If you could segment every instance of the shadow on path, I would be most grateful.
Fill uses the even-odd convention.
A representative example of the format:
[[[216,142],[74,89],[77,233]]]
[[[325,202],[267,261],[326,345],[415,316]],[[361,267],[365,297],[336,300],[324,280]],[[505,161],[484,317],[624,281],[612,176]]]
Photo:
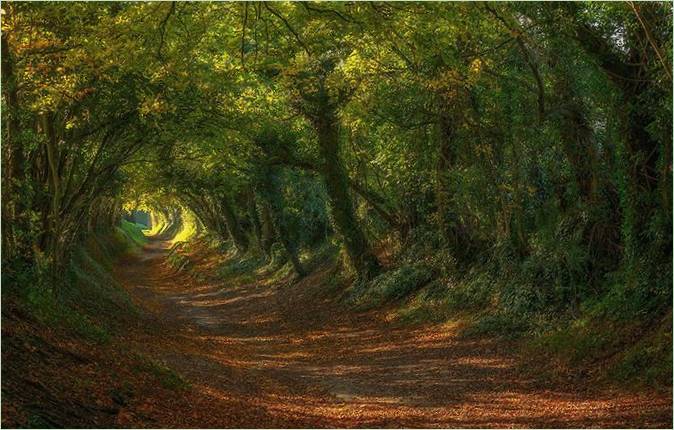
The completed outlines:
[[[227,285],[220,282],[196,281],[186,273],[177,273],[166,264],[168,242],[150,241],[142,255],[128,258],[118,268],[117,275],[140,305],[152,311],[153,317],[167,327],[165,340],[143,339],[144,347],[169,364],[191,382],[195,401],[207,402],[203,412],[182,423],[188,426],[229,426],[215,415],[207,416],[211,407],[222,409],[219,401],[231,408],[234,401],[260,411],[261,415],[240,418],[236,426],[323,427],[671,427],[671,397],[619,392],[591,392],[579,387],[553,387],[524,378],[516,369],[516,359],[504,345],[492,340],[468,340],[457,337],[457,327],[451,324],[395,328],[368,315],[352,316],[330,301],[320,302],[319,272],[294,285],[257,282],[241,285]],[[213,260],[205,254],[197,265],[208,266]]]

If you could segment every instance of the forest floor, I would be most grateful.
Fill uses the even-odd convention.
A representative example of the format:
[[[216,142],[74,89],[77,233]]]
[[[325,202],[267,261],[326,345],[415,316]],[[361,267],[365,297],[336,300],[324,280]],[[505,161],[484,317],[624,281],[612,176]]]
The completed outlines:
[[[144,329],[128,337],[135,347],[176,371],[189,385],[169,396],[163,391],[145,396],[141,403],[119,412],[117,426],[188,427],[670,427],[672,423],[672,394],[636,393],[572,383],[564,386],[526,375],[507,341],[465,339],[458,335],[458,324],[411,326],[394,325],[374,312],[351,314],[321,285],[330,274],[326,266],[296,284],[261,276],[258,280],[231,286],[213,276],[194,277],[187,271],[178,273],[167,263],[168,243],[153,240],[140,255],[128,256],[118,265],[117,276],[137,304],[146,310]],[[213,272],[216,256],[204,249],[192,255],[195,271]]]

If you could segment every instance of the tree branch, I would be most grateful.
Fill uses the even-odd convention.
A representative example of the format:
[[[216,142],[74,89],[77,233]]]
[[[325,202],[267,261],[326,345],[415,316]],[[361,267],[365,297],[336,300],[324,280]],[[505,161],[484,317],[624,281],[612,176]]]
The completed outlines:
[[[267,10],[282,21],[286,27],[294,36],[297,41],[308,55],[311,56],[311,53],[306,44],[302,40],[298,34],[284,17],[269,6],[267,2],[263,3]]]
[[[175,11],[176,4],[173,0],[170,7],[168,12],[160,24],[160,43],[157,50],[157,57],[163,62],[163,57],[162,50],[165,42],[165,38],[166,26],[168,21]]]

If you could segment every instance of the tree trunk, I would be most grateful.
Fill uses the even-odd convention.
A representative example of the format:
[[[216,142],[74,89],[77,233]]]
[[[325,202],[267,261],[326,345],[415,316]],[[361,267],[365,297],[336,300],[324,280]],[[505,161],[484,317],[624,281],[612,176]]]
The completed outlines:
[[[2,89],[6,105],[4,120],[5,120],[6,140],[3,145],[3,187],[2,216],[3,258],[11,257],[14,250],[13,241],[16,218],[21,216],[23,209],[22,203],[16,192],[17,185],[23,180],[24,155],[21,143],[18,138],[19,132],[19,125],[18,112],[19,106],[16,77],[14,70],[14,59],[7,40],[7,35],[3,32],[1,39],[2,60],[1,65]]]
[[[49,191],[49,202],[47,221],[47,240],[45,249],[48,255],[56,259],[58,252],[58,247],[63,246],[61,234],[64,232],[65,222],[70,214],[61,210],[62,206],[61,178],[58,165],[59,153],[59,144],[55,126],[55,115],[49,111],[40,115],[42,130],[46,137],[45,142],[45,147],[47,159]]]
[[[555,89],[561,103],[560,107],[561,117],[561,129],[562,147],[573,171],[576,184],[582,200],[589,202],[595,201],[598,186],[597,169],[596,165],[598,160],[596,148],[592,138],[593,133],[589,125],[582,105],[574,96],[571,84],[564,76],[556,81]]]
[[[367,240],[356,218],[352,200],[349,191],[349,182],[345,169],[339,156],[339,141],[338,128],[334,112],[326,108],[315,122],[318,137],[319,147],[323,163],[322,173],[325,183],[332,216],[336,230],[343,240],[349,261],[357,273],[358,277],[364,280],[371,279],[380,272],[380,265],[373,253]]]
[[[454,139],[457,125],[456,119],[446,113],[446,107],[440,109],[445,112],[440,115],[438,126],[439,137],[438,142],[438,159],[436,167],[436,199],[441,235],[455,256],[461,258],[466,257],[470,243],[468,239],[466,229],[461,220],[454,211],[454,198],[453,185],[450,180],[450,173],[456,164],[456,151]]]
[[[226,195],[220,201],[220,208],[227,224],[228,231],[235,245],[240,252],[245,252],[248,247],[248,240],[239,222],[233,207]]]
[[[280,241],[283,246],[296,274],[300,277],[305,276],[306,272],[300,262],[297,247],[287,227],[287,221],[284,216],[285,201],[278,174],[274,168],[267,168],[263,175],[261,187],[266,200],[269,206],[269,212],[273,227],[276,229]]]
[[[647,40],[648,36],[636,20],[627,27],[631,29],[626,36],[627,45],[630,49],[630,56],[626,60],[616,54],[602,35],[580,17],[578,5],[573,3],[563,3],[574,19],[573,31],[582,48],[594,58],[620,92],[624,110],[621,115],[622,131],[624,138],[624,150],[620,157],[625,177],[625,184],[621,199],[623,223],[622,229],[625,246],[625,257],[630,261],[640,250],[639,244],[649,244],[647,229],[652,218],[662,209],[671,221],[671,202],[668,194],[671,192],[671,133],[663,138],[662,144],[648,132],[647,127],[657,120],[652,109],[639,105],[638,101],[643,94],[647,94],[654,99],[658,97],[670,97],[672,82],[670,76],[663,76],[661,82],[653,78],[645,79],[643,68],[635,65],[649,62],[644,49],[637,49],[642,40]],[[662,188],[664,182],[667,193],[660,193],[659,202],[654,199],[651,194]],[[653,11],[655,16],[664,9],[661,4],[644,4],[644,7],[661,8]],[[664,47],[661,40],[654,42]]]
[[[258,245],[261,249],[262,235],[262,228],[257,206],[255,199],[255,195],[252,189],[248,191],[247,199],[248,207],[248,215],[250,219],[251,224],[253,228],[254,235]]]
[[[262,250],[265,255],[269,258],[271,257],[271,248],[274,242],[275,230],[274,232],[273,219],[272,214],[268,202],[264,200],[261,205],[261,209],[260,213],[261,217],[261,236],[260,245]]]

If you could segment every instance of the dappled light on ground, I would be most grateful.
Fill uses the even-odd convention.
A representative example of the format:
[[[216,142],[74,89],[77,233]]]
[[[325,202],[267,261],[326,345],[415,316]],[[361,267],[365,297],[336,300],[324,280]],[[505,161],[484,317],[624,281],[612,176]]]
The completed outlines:
[[[415,327],[396,326],[374,313],[353,314],[345,311],[336,299],[314,301],[312,307],[301,307],[307,296],[316,296],[323,280],[314,276],[312,285],[290,283],[287,279],[271,285],[265,280],[230,284],[209,276],[197,282],[186,272],[176,272],[165,260],[168,244],[153,240],[143,256],[132,258],[120,266],[117,274],[139,304],[153,310],[155,318],[167,327],[160,343],[154,335],[135,340],[140,348],[165,362],[191,382],[190,399],[198,398],[199,409],[191,408],[193,415],[178,409],[169,414],[156,408],[157,421],[168,420],[172,425],[344,427],[388,427],[411,426],[434,427],[622,426],[626,423],[645,426],[661,425],[671,419],[670,398],[589,389],[578,385],[559,386],[528,376],[518,368],[518,360],[506,343],[488,339],[467,339],[460,336],[456,322]],[[207,274],[217,268],[217,260],[205,248],[190,256],[201,273]],[[241,415],[236,422],[217,414],[207,417],[213,409],[230,410],[235,403]]]

